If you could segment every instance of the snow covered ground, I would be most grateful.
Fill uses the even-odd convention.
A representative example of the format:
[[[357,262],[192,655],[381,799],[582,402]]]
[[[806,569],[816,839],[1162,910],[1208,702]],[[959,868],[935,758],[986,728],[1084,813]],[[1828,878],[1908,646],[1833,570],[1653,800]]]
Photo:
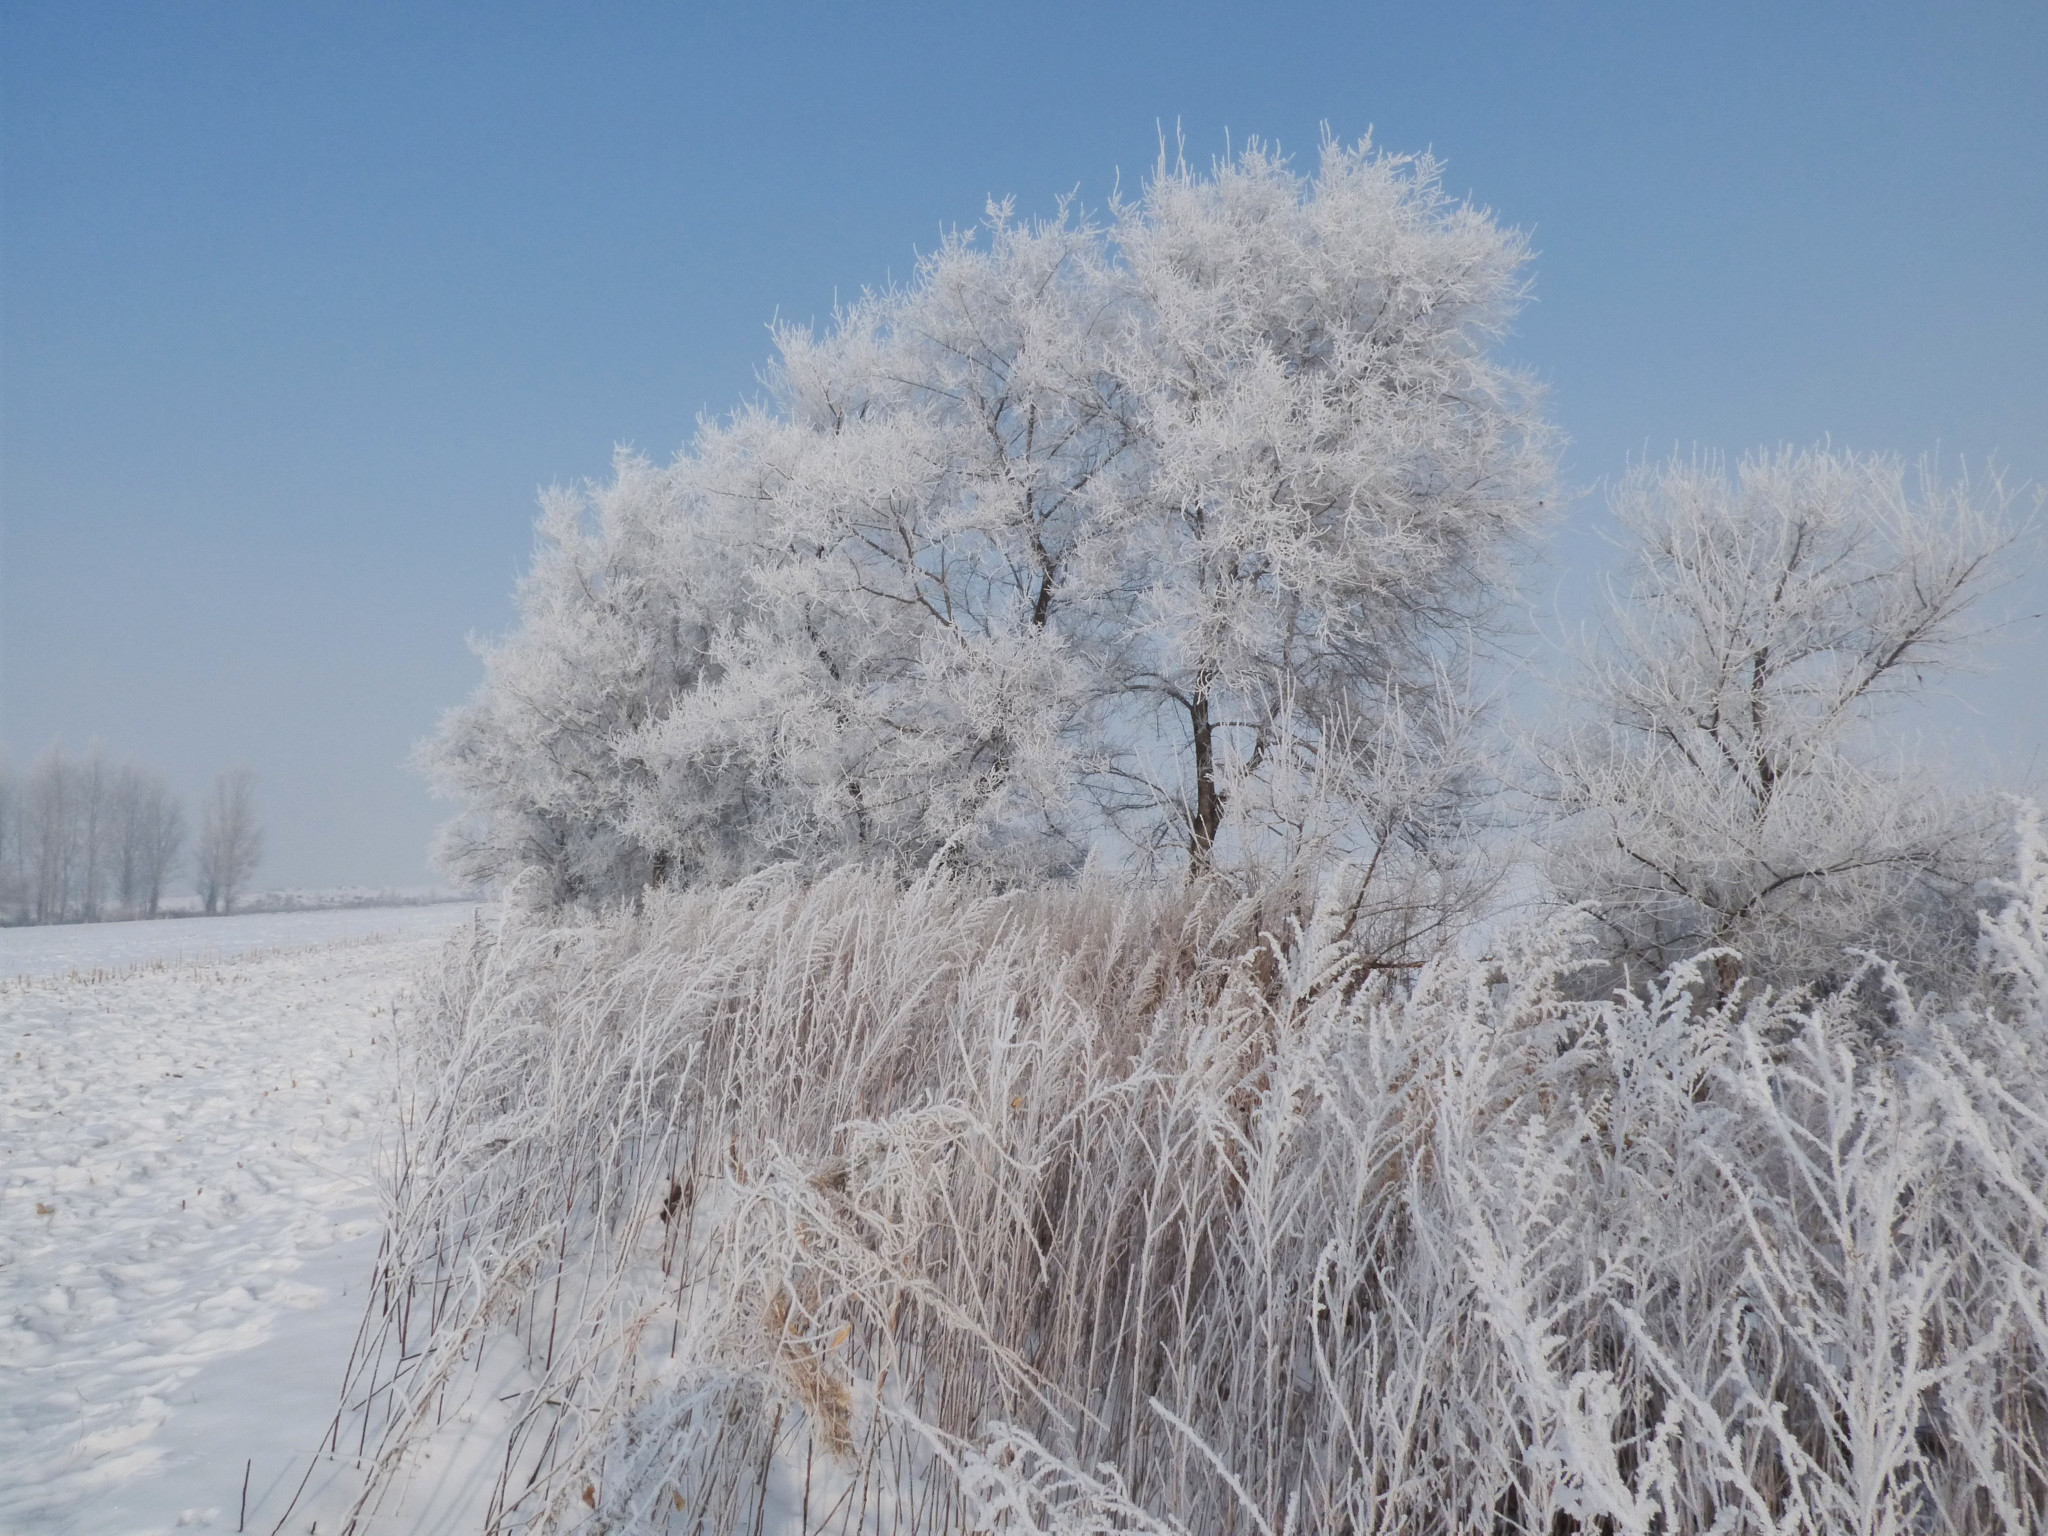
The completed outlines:
[[[0,928],[0,983],[23,977],[223,959],[258,951],[297,948],[344,939],[443,933],[474,911],[474,904],[454,903],[425,906],[373,907],[253,914],[221,918],[164,918],[144,921]]]
[[[0,931],[0,1045],[0,1533],[109,1536],[192,1527],[237,1530],[247,1472],[247,1530],[271,1531],[310,1469],[315,1489],[332,1470],[311,1456],[334,1410],[379,1236],[372,1168],[392,1091],[383,1044],[414,967],[475,908],[455,905]],[[326,1502],[316,1498],[295,1512],[288,1530],[303,1532]]]

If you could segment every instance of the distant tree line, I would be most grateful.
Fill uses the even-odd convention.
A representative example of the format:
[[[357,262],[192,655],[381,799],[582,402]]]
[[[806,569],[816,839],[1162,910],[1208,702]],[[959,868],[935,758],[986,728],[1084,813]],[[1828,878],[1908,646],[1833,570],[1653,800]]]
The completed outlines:
[[[53,743],[23,775],[0,760],[0,922],[23,925],[157,916],[170,883],[189,870],[206,914],[230,913],[261,858],[263,837],[256,820],[253,771],[242,766],[217,775],[202,807],[197,839],[191,839],[186,809],[161,772],[141,765],[114,762],[98,743],[74,759]]]

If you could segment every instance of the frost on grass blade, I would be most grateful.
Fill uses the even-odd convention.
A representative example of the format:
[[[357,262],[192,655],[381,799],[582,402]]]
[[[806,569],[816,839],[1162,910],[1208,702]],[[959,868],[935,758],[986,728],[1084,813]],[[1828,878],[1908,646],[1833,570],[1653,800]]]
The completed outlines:
[[[1922,1006],[1900,990],[1881,1046],[1850,996],[1720,1001],[1693,966],[1641,994],[1575,1001],[1570,927],[1505,934],[1484,960],[1447,955],[1400,977],[1343,960],[1331,912],[1276,933],[1207,888],[1145,895],[1107,883],[995,894],[947,877],[763,874],[728,889],[650,894],[641,912],[591,922],[516,916],[453,947],[407,1037],[409,1102],[372,1345],[350,1396],[376,1462],[365,1510],[407,1477],[462,1404],[485,1410],[500,1529],[939,1531],[1993,1531],[2037,1528],[2048,1513],[2043,1217],[2048,1211],[2048,1020],[2011,980],[2048,962],[2033,918],[2047,884],[2033,843],[2020,882],[1988,925],[1982,1001]]]

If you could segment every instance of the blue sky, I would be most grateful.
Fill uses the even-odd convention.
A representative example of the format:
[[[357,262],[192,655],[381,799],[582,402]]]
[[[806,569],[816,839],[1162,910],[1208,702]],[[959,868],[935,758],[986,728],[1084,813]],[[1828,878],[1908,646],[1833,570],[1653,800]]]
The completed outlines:
[[[1533,233],[1536,293],[1507,349],[1548,383],[1578,503],[1539,597],[1598,558],[1599,482],[1645,451],[1807,442],[2001,461],[2014,481],[2048,474],[2048,6],[2011,4],[1591,5],[104,5],[14,0],[0,11],[0,745],[20,764],[56,737],[162,765],[190,792],[228,762],[256,766],[272,842],[260,883],[418,883],[439,808],[402,765],[409,747],[479,675],[464,636],[504,630],[540,484],[603,474],[616,442],[664,457],[754,389],[771,317],[825,318],[836,296],[886,281],[996,194],[1035,214],[1072,189],[1094,207],[1143,176],[1177,122],[1196,162],[1253,133],[1309,155],[1322,129],[1445,158],[1448,185]],[[2048,625],[2016,628],[1939,727],[2011,778],[2048,751]],[[2048,607],[2039,576],[2014,600]]]

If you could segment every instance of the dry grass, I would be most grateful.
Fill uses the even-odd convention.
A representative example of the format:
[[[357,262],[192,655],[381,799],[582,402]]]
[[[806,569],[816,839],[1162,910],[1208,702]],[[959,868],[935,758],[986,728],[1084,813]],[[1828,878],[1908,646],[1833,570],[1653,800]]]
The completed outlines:
[[[526,1369],[503,1430],[495,1530],[684,1531],[1670,1532],[2040,1530],[2048,1519],[2048,1013],[2029,975],[2048,977],[2048,855],[2037,843],[1992,958],[1998,998],[1933,1019],[1894,995],[1881,1047],[1846,1003],[1809,1008],[1767,998],[1702,1014],[1683,973],[1646,998],[1570,1001],[1566,935],[1535,932],[1483,962],[1449,956],[1405,976],[1362,975],[1327,912],[1289,926],[1255,904],[1085,885],[994,895],[940,879],[903,886],[860,871],[653,896],[642,913],[578,925],[519,918],[452,943],[407,1037],[412,1096],[390,1185],[391,1227],[346,1425],[374,1456],[361,1510],[377,1509],[419,1443],[465,1398],[485,1350],[515,1348]]]

